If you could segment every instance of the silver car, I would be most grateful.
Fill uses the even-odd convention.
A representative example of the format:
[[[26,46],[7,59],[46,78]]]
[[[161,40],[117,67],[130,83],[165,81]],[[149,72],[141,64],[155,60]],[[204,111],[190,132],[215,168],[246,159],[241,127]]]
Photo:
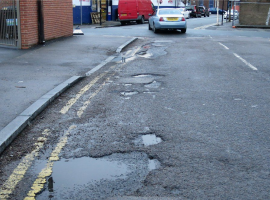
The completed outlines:
[[[185,33],[187,28],[187,23],[184,16],[182,15],[180,10],[176,8],[165,8],[161,9],[158,9],[149,19],[149,30],[153,30],[155,34],[158,30],[181,30],[182,33]]]

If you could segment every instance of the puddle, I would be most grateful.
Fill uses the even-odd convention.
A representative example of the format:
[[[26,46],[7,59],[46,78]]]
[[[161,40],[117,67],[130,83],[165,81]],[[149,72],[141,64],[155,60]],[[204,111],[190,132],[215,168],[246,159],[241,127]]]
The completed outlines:
[[[161,77],[164,75],[154,74],[136,74],[138,75],[133,75],[134,78],[156,78]]]
[[[126,92],[121,92],[121,95],[124,96],[130,96],[140,93],[136,91],[124,91]]]
[[[160,168],[160,164],[161,165],[159,161],[156,159],[152,159],[154,160],[149,160],[148,167],[148,168],[150,171]]]
[[[53,173],[52,176],[55,183],[55,187],[63,187],[61,186],[69,187],[80,184],[81,185],[86,184],[90,182],[94,182],[99,181],[103,179],[107,179],[114,180],[119,178],[124,180],[129,172],[127,164],[116,161],[112,161],[105,158],[99,158],[99,159],[88,157],[81,157],[83,158],[64,160],[59,162],[55,162],[53,169]],[[66,175],[68,171],[68,176]]]
[[[156,137],[156,135],[154,134],[146,134],[148,135],[144,135],[140,136],[134,141],[135,145],[139,145],[143,144],[144,146],[148,146],[157,144],[163,141],[162,140],[160,137]]]
[[[132,153],[120,154],[113,154],[109,156],[98,158],[85,157],[72,159],[62,159],[54,163],[53,168],[53,172],[51,176],[47,178],[47,182],[45,185],[44,191],[40,194],[36,196],[36,200],[43,199],[106,199],[112,196],[121,196],[131,191],[135,191],[142,186],[141,184],[146,178],[150,171],[160,168],[161,165],[159,161],[155,159],[150,159],[146,153],[138,152],[130,152]]]
[[[151,45],[158,47],[164,47],[165,45],[158,43],[154,43]]]
[[[132,86],[132,84],[124,84],[124,86]]]
[[[156,58],[160,56],[166,55],[168,53],[165,51],[167,47],[162,45],[157,46],[156,44],[155,48],[151,48],[146,51],[143,51],[143,53],[140,53],[136,54],[140,57],[149,58]]]
[[[161,83],[156,81],[154,81],[151,83],[144,86],[147,88],[151,88],[156,89],[160,87]]]
[[[173,43],[173,41],[171,40],[158,40],[154,41],[154,43]]]

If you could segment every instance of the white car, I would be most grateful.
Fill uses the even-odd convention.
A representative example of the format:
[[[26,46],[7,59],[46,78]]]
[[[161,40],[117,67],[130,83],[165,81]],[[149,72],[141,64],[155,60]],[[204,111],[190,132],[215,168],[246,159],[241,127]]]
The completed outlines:
[[[178,8],[182,14],[183,14],[186,19],[190,18],[190,12],[192,12],[185,9],[187,8]]]
[[[231,19],[238,19],[239,17],[239,13],[236,9],[234,15],[233,14],[233,10],[231,10]],[[229,19],[229,11],[226,11],[224,14],[224,19]]]

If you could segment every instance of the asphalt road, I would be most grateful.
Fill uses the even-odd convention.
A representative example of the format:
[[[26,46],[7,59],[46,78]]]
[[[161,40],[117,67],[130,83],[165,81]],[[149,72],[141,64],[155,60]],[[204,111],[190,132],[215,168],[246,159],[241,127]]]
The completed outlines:
[[[270,129],[269,118],[269,77],[269,31],[243,29],[237,30],[226,27],[205,27],[216,20],[213,16],[209,18],[188,19],[190,29],[184,34],[176,32],[163,32],[155,34],[147,29],[147,24],[100,29],[87,28],[83,29],[86,37],[97,35],[108,38],[138,36],[138,40],[130,45],[114,60],[92,75],[85,78],[54,101],[13,143],[1,156],[0,170],[0,194],[2,198],[19,199],[89,199],[269,199],[270,173],[269,133]]]

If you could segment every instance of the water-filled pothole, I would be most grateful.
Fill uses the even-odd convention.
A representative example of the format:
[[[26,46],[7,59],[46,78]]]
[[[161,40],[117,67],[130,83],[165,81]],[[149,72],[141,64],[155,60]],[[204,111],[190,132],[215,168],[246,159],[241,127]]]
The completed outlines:
[[[160,162],[155,159],[149,159],[147,154],[140,152],[133,152],[125,154],[113,154],[109,156],[98,158],[85,157],[72,159],[63,159],[54,163],[53,168],[53,173],[48,179],[45,190],[41,194],[36,197],[36,199],[49,199],[48,197],[55,199],[105,199],[111,196],[120,196],[126,194],[126,192],[135,191],[142,186],[141,184],[145,179],[149,172],[160,167]]]
[[[137,137],[139,138],[136,138],[134,142],[136,146],[137,145],[141,145],[148,146],[157,144],[163,141],[162,140],[159,136],[158,138],[155,134],[146,134],[148,135],[144,135]]]
[[[140,93],[136,91],[124,91],[126,92],[121,92],[121,95],[124,96],[130,96]]]
[[[156,78],[161,77],[164,75],[156,74],[135,74],[137,75],[133,75],[132,77],[137,78]]]
[[[153,83],[147,84],[144,86],[147,88],[151,88],[156,89],[160,87],[161,83],[156,81],[151,82]]]

